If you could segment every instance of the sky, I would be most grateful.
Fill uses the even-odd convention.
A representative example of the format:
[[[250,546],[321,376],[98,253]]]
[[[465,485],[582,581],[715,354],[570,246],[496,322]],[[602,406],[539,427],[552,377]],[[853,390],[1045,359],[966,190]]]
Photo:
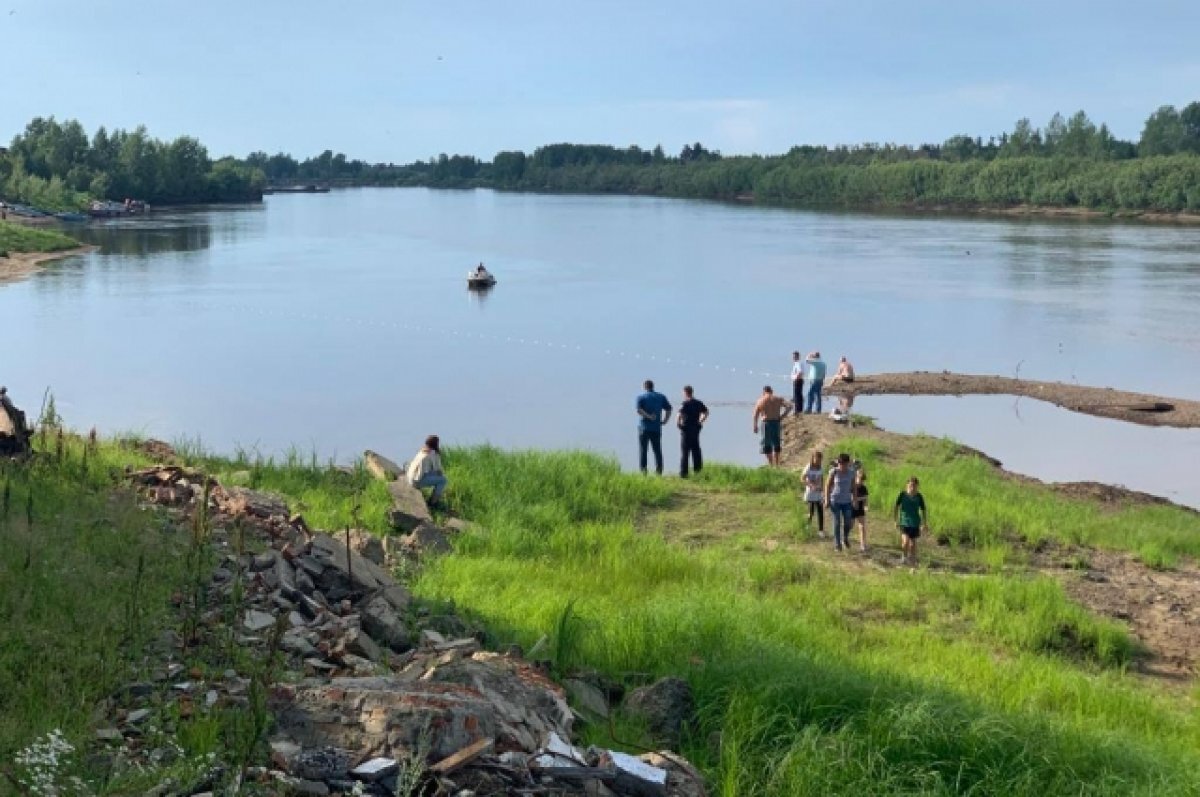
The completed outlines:
[[[1123,138],[1137,138],[1146,117],[1158,106],[1200,101],[1200,3],[1195,0],[1064,0],[991,2],[912,0],[723,0],[609,0],[605,2],[348,0],[342,3],[281,0],[110,3],[93,0],[0,0],[0,141],[7,141],[37,115],[79,119],[87,130],[145,125],[155,137],[196,136],[214,156],[284,151],[303,158],[327,149],[372,162],[409,162],[446,152],[490,158],[498,151],[561,142],[656,146],[675,154],[690,141],[727,154],[778,154],[797,144],[939,143],[958,132],[985,137],[1008,130],[1024,115],[1042,127],[1054,112],[1084,111]]]

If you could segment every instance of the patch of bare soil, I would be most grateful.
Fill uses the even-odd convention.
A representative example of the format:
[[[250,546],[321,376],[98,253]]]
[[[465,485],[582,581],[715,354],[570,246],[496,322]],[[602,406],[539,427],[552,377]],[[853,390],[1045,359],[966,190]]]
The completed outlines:
[[[1148,650],[1148,656],[1138,664],[1145,674],[1176,680],[1190,680],[1200,673],[1200,570],[1190,565],[1171,570],[1154,570],[1123,553],[1089,550],[1085,552],[1087,569],[1066,571],[1061,568],[1062,553],[1043,559],[1044,570],[1054,569],[1054,561],[1058,560],[1057,574],[1071,597],[1092,611],[1126,623],[1131,633]]]
[[[1200,427],[1200,401],[1134,393],[1107,388],[988,375],[959,374],[944,372],[915,372],[860,375],[851,383],[840,383],[829,391],[841,395],[1017,395],[1042,400],[1075,412],[1151,426],[1167,426],[1185,428]]]

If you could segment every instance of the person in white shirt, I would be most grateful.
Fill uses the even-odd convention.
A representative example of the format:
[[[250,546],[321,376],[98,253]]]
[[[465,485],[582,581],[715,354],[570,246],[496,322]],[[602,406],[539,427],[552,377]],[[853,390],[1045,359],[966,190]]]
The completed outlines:
[[[793,405],[796,407],[797,415],[803,410],[804,404],[803,382],[804,364],[799,351],[793,351],[793,361],[791,373],[791,378],[793,386]]]
[[[438,506],[448,482],[444,472],[440,456],[440,441],[438,435],[432,435],[426,438],[423,446],[408,465],[406,476],[409,483],[417,489],[432,488],[432,493],[428,502],[431,507]]]

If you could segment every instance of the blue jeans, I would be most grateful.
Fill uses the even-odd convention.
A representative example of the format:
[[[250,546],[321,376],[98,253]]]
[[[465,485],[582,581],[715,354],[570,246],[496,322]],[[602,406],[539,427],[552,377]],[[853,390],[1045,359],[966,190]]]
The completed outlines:
[[[806,412],[811,413],[815,411],[818,415],[822,410],[822,394],[823,380],[812,380],[808,389]]]
[[[832,503],[830,507],[835,548],[840,549],[843,545],[850,546],[849,538],[853,525],[853,505],[849,503]]]
[[[427,488],[432,488],[432,494],[429,500],[434,502],[438,501],[446,488],[448,481],[445,475],[440,473],[427,473],[412,485],[418,489]]]

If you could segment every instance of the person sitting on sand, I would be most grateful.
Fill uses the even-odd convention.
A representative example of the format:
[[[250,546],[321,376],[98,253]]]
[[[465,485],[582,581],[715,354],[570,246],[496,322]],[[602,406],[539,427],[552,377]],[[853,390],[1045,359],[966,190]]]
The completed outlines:
[[[830,387],[838,382],[849,383],[853,383],[855,379],[855,373],[852,365],[845,356],[842,356],[836,373],[830,382]]]
[[[432,487],[432,493],[428,500],[430,508],[441,507],[441,497],[448,483],[443,468],[440,456],[440,438],[436,435],[431,435],[425,439],[424,444],[409,464],[406,473],[406,478],[411,485],[419,490]]]

